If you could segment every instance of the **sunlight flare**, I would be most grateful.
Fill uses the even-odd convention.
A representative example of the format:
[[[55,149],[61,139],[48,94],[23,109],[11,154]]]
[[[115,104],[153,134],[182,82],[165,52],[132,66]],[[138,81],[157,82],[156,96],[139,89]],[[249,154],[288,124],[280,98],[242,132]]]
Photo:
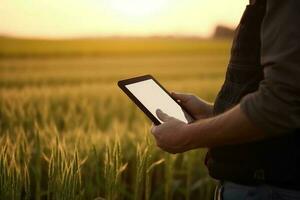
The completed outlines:
[[[106,6],[114,12],[119,15],[126,18],[145,17],[149,17],[154,16],[158,13],[167,8],[168,2],[169,4],[169,0],[105,0]]]

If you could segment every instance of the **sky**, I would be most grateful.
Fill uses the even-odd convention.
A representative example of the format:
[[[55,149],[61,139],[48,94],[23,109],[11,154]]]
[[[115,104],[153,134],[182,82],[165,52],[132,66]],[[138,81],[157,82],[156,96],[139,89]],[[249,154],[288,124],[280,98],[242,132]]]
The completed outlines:
[[[0,35],[6,35],[26,37],[55,38],[91,37],[106,36],[138,36],[161,35],[188,35],[206,37],[210,36],[213,32],[216,25],[220,24],[232,27],[237,25],[245,7],[248,2],[247,0],[0,0]]]

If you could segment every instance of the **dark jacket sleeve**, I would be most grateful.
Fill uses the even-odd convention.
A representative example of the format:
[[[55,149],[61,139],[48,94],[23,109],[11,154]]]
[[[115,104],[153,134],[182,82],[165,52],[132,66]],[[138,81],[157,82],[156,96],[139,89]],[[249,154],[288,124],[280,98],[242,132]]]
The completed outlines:
[[[246,96],[242,99],[240,106],[242,110],[254,124],[263,129],[266,133],[275,134],[280,134],[290,132],[300,127],[300,0],[267,0],[267,8],[265,17],[262,26],[261,39],[262,43],[261,56],[261,63],[264,68],[264,80],[260,83],[259,90]]]

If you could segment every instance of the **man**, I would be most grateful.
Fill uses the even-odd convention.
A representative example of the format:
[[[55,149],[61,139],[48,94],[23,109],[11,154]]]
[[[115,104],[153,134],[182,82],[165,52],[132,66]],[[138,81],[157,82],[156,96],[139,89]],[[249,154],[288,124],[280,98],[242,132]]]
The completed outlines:
[[[155,137],[158,146],[169,153],[180,153],[196,148],[209,147],[206,163],[211,176],[221,181],[216,195],[225,200],[245,199],[249,200],[256,199],[300,199],[300,49],[300,0],[258,0],[250,2],[245,11],[236,32],[231,51],[231,57],[228,67],[224,84],[213,106],[193,95],[173,93],[172,95],[193,115],[198,119],[195,123],[186,124],[158,110],[157,115],[164,123],[158,126],[153,126],[151,131]]]

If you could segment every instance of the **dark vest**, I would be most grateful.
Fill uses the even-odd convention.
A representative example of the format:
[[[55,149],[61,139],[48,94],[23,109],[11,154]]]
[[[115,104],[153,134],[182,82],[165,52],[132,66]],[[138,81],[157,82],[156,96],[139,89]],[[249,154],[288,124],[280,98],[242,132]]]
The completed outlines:
[[[274,185],[287,188],[300,189],[300,131],[295,130],[282,136],[266,140],[236,145],[231,145],[214,148],[209,150],[206,158],[206,162],[210,175],[217,179],[231,181],[242,184],[251,185],[256,185],[262,183]],[[250,3],[246,9],[237,28],[233,42],[231,52],[231,57],[227,69],[225,81],[216,99],[214,107],[214,112],[216,115],[226,111],[239,103],[244,96],[257,90],[260,82],[263,78],[263,67],[260,63],[261,51],[261,39],[260,41],[261,25],[265,14],[266,6],[266,0],[258,0],[254,3]]]

